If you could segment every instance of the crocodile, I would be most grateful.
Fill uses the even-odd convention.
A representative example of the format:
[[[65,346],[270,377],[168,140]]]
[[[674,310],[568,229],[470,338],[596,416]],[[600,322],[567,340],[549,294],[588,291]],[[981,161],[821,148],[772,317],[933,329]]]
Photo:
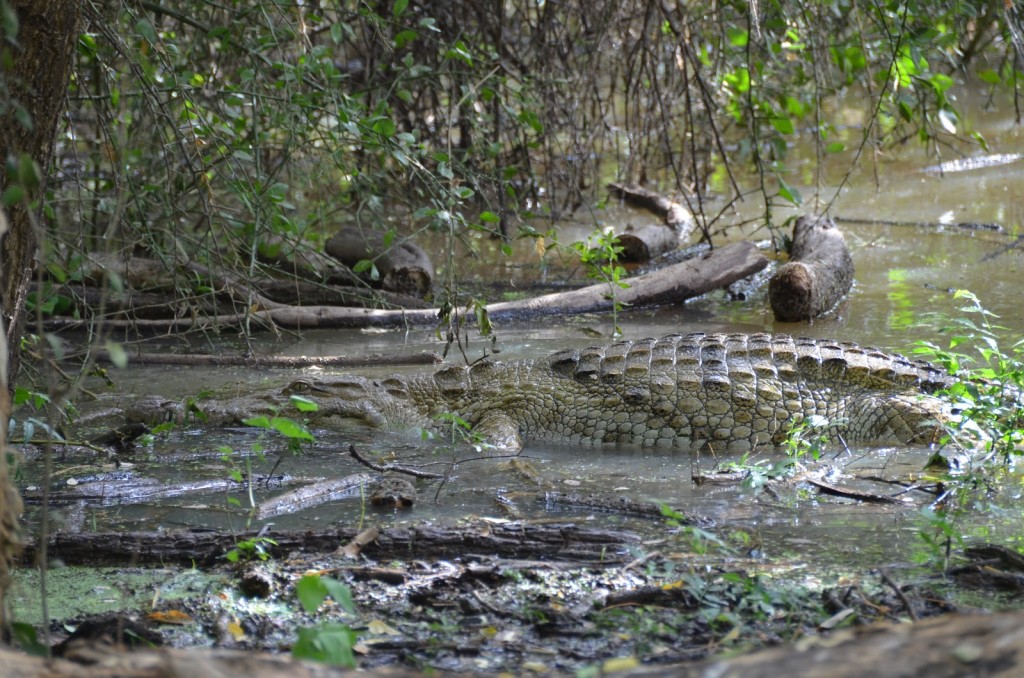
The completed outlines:
[[[927,445],[938,441],[947,425],[958,418],[949,401],[935,394],[955,379],[934,365],[851,343],[766,334],[693,334],[612,343],[606,346],[559,351],[547,357],[506,362],[482,361],[469,366],[448,366],[434,373],[378,379],[358,376],[333,376],[297,379],[276,392],[214,404],[207,413],[213,420],[232,421],[281,409],[292,395],[314,400],[320,409],[309,417],[318,425],[337,419],[357,420],[376,429],[442,429],[456,417],[468,423],[481,439],[503,450],[519,450],[525,441],[590,445],[612,444],[648,447],[747,451],[781,444],[795,425],[815,415],[828,423],[821,433],[832,443],[855,445]],[[163,403],[162,408],[180,418],[182,405]]]

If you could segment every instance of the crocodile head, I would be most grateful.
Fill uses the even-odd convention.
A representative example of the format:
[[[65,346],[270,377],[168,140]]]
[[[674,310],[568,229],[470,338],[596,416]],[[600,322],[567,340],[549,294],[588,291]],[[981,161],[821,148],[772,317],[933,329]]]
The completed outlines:
[[[402,381],[397,379],[376,380],[357,376],[344,375],[331,377],[303,378],[294,381],[282,389],[282,394],[287,397],[298,396],[315,402],[319,409],[309,417],[314,421],[337,419],[352,421],[374,428],[390,428],[399,429],[427,425],[428,421],[415,407],[408,398]]]

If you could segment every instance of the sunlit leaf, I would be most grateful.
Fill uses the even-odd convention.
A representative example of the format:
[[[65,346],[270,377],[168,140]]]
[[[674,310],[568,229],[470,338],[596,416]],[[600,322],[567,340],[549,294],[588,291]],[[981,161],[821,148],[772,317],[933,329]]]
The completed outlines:
[[[939,122],[944,129],[951,134],[956,134],[957,130],[957,117],[955,113],[949,109],[944,108],[939,110],[938,114]]]
[[[112,364],[119,369],[123,369],[127,367],[128,363],[128,358],[123,346],[120,343],[109,340],[104,344]]]
[[[291,404],[300,412],[315,412],[319,410],[319,405],[314,401],[308,398],[298,395],[291,395],[289,398]]]

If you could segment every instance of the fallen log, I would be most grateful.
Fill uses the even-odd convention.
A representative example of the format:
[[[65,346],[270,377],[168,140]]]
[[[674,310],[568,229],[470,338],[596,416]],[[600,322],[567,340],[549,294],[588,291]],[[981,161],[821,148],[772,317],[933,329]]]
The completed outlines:
[[[256,512],[256,518],[260,520],[300,511],[361,492],[365,492],[365,487],[376,480],[376,476],[361,473],[317,482],[289,491],[261,502]]]
[[[752,243],[744,241],[711,251],[704,255],[653,272],[627,279],[628,288],[611,290],[610,285],[604,283],[530,299],[496,303],[486,306],[491,321],[523,319],[556,314],[563,315],[612,311],[616,306],[637,307],[678,303],[728,285],[765,268],[769,262]],[[106,327],[137,332],[183,331],[238,323],[247,318],[287,328],[343,328],[398,327],[414,325],[432,326],[438,323],[438,309],[386,310],[325,306],[298,307],[272,304],[248,314],[228,314],[196,319],[190,317],[164,320],[109,321]],[[86,321],[66,318],[51,318],[46,321],[46,331],[89,329]],[[473,314],[468,314],[467,321],[474,322]]]
[[[693,217],[686,207],[650,190],[634,185],[612,182],[606,186],[614,196],[622,200],[629,205],[649,211],[657,216],[666,224],[676,229],[682,239],[688,238],[690,232],[695,226]]]
[[[399,241],[388,244],[382,234],[376,231],[354,227],[344,227],[324,244],[324,251],[345,265],[354,269],[360,261],[370,260],[378,273],[377,278],[371,278],[368,270],[360,275],[364,281],[389,291],[424,296],[430,292],[433,285],[434,269],[429,257],[423,249],[409,241]]]
[[[796,220],[789,261],[777,270],[769,282],[769,298],[776,320],[784,322],[798,322],[810,320],[825,314],[835,307],[851,289],[854,275],[853,261],[842,234],[831,219],[802,216]]]
[[[468,553],[484,553],[503,557],[580,559],[586,561],[625,562],[626,547],[640,543],[640,537],[631,532],[580,527],[567,520],[556,524],[505,523],[501,524],[481,523],[455,527],[434,526],[425,524],[383,529],[375,542],[364,549],[366,555],[377,560],[408,559],[444,559],[464,556]],[[48,538],[47,557],[60,559],[67,564],[99,565],[135,565],[168,563],[210,565],[224,562],[224,555],[242,540],[263,536],[272,538],[277,544],[267,544],[268,555],[283,559],[292,551],[329,553],[356,537],[360,531],[352,527],[318,532],[259,532],[228,533],[205,531],[81,533],[55,533]],[[25,546],[22,562],[31,563],[36,553],[36,543]]]
[[[688,241],[695,226],[695,222],[689,210],[684,206],[654,192],[639,186],[613,182],[606,186],[613,196],[632,206],[652,212],[662,220],[662,224],[649,224],[637,227],[629,226],[626,231],[617,235],[619,244],[622,248],[621,259],[627,262],[645,262],[678,248],[680,244]]]
[[[264,356],[217,354],[169,354],[138,352],[127,352],[128,363],[134,365],[230,366],[242,366],[258,368],[276,367],[287,368],[294,368],[315,366],[324,367],[342,367],[346,368],[397,365],[423,365],[438,364],[442,362],[441,356],[435,352],[425,351],[407,355],[387,354],[373,354],[365,356]],[[104,363],[113,362],[109,353],[105,349],[96,352],[96,361]]]

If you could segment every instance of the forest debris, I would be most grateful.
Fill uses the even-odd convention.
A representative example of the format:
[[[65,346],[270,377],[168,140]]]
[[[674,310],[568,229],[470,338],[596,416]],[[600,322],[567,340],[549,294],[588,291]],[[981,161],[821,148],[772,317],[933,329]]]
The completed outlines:
[[[845,488],[830,484],[823,481],[811,478],[803,478],[804,481],[813,485],[826,494],[867,502],[891,504],[903,504],[900,500],[892,497]]]
[[[831,219],[808,216],[802,216],[796,220],[789,262],[779,267],[769,282],[769,298],[776,319],[785,322],[798,322],[810,320],[829,312],[844,298],[851,288],[854,276],[854,264],[842,234]]]
[[[324,252],[353,269],[362,261],[371,261],[375,275],[369,270],[360,275],[365,281],[389,291],[422,296],[429,294],[433,286],[434,268],[430,258],[424,250],[411,241],[397,239],[393,242],[388,242],[384,234],[374,230],[350,226],[343,228],[325,243]]]
[[[262,520],[284,514],[290,514],[351,495],[357,490],[374,481],[375,477],[370,474],[359,473],[340,478],[327,480],[315,483],[281,494],[261,503],[255,517]]]
[[[337,549],[336,553],[347,558],[355,558],[359,556],[365,547],[377,540],[380,534],[379,528],[371,527],[361,532],[354,537],[345,545]]]
[[[616,307],[636,307],[679,303],[726,286],[765,268],[769,262],[753,243],[743,241],[713,250],[704,255],[649,273],[624,280],[628,287],[611,289],[607,283],[601,283],[566,292],[562,292],[529,299],[490,304],[486,308],[490,321],[517,320],[555,314],[561,315],[612,311]],[[274,304],[245,314],[236,313],[200,318],[185,317],[163,320],[109,320],[106,327],[142,333],[182,331],[190,329],[237,323],[246,319],[271,323],[286,328],[390,327],[420,325],[433,326],[438,322],[438,309],[385,310],[327,306],[289,306]],[[88,329],[89,320],[51,317],[44,323],[47,331]],[[466,320],[473,322],[472,313]]]

